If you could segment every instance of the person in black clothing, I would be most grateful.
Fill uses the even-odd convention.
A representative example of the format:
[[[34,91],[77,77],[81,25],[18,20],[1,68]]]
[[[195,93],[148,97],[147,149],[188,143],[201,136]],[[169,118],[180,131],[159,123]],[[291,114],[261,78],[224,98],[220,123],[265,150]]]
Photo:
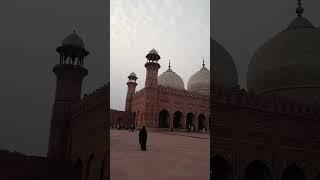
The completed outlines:
[[[143,126],[139,133],[139,140],[140,146],[142,151],[145,151],[146,149],[147,136],[147,132],[145,128],[145,126]]]

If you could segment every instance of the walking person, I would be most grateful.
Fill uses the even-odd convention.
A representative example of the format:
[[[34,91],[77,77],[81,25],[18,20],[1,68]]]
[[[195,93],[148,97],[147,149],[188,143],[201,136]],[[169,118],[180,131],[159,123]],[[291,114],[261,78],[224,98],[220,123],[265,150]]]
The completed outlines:
[[[147,132],[145,128],[145,126],[143,126],[139,133],[139,140],[140,146],[142,151],[145,151],[146,149],[147,136]]]

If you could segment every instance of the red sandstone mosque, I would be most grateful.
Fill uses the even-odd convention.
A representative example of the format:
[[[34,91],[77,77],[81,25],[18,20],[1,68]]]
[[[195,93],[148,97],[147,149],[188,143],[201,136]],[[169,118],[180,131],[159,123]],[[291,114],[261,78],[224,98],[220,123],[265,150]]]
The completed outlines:
[[[129,124],[133,124],[138,127],[145,126],[151,128],[159,128],[175,130],[191,130],[196,131],[209,129],[210,106],[209,105],[210,83],[210,71],[206,68],[204,62],[202,68],[197,72],[191,76],[188,82],[186,91],[182,78],[171,69],[170,62],[168,69],[158,76],[158,70],[160,66],[158,62],[160,60],[160,56],[156,50],[152,49],[146,56],[147,62],[145,63],[146,73],[145,87],[137,92],[135,91],[137,76],[133,71],[128,77],[128,88],[126,100],[125,111],[123,112],[112,112],[111,119],[113,125],[126,123]]]
[[[83,40],[74,32],[64,40],[61,46],[56,49],[61,58],[53,69],[57,77],[56,94],[52,114],[48,153],[47,157],[36,157],[0,151],[0,179],[21,180],[57,180],[107,180],[109,176],[109,135],[108,130],[110,126],[121,121],[147,127],[169,129],[188,129],[191,124],[196,132],[202,128],[207,129],[210,123],[210,148],[211,154],[210,161],[213,180],[320,180],[320,135],[319,130],[320,124],[319,107],[320,87],[320,29],[314,26],[307,18],[303,17],[303,9],[300,2],[297,11],[298,16],[283,30],[263,44],[254,54],[248,68],[247,79],[247,90],[241,89],[238,85],[237,71],[231,55],[220,45],[215,40],[211,40],[211,78],[208,84],[210,71],[204,66],[189,79],[186,91],[183,80],[170,68],[158,77],[160,55],[155,50],[151,50],[146,57],[146,77],[145,86],[142,90],[135,92],[137,76],[133,73],[129,75],[128,89],[125,112],[109,111],[109,86],[104,86],[91,94],[81,97],[82,79],[88,74],[88,70],[84,67],[84,59],[89,53],[85,48]]]
[[[213,77],[211,87],[211,112],[212,120],[210,124],[211,156],[210,160],[211,166],[211,178],[221,180],[320,180],[320,118],[319,114],[320,82],[320,29],[316,27],[306,18],[302,15],[304,11],[299,0],[299,5],[297,9],[297,16],[287,27],[263,44],[255,52],[249,65],[247,75],[247,90],[234,88],[237,84],[236,77],[237,73],[231,57],[221,46],[214,41],[211,42],[211,52]]]

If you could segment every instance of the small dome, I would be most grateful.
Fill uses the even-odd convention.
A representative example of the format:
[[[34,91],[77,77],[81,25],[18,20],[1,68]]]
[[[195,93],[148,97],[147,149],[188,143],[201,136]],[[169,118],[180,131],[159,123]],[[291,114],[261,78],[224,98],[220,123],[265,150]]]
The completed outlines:
[[[137,77],[135,73],[134,72],[130,73],[131,74],[127,77],[133,79],[137,79]]]
[[[255,53],[248,67],[247,80],[248,90],[258,93],[274,93],[284,95],[291,99],[297,99],[298,96],[307,101],[318,98],[320,99],[320,75],[319,71],[320,67],[320,30],[316,28],[304,17],[296,17],[290,24],[288,28],[275,35],[274,37],[262,45]]]
[[[195,92],[206,95],[209,95],[210,93],[210,69],[209,71],[206,67],[202,67],[199,71],[192,75],[188,81],[187,88],[187,90]]]
[[[65,38],[62,43],[63,46],[71,46],[83,48],[85,47],[84,43],[81,37],[78,36],[75,31],[73,33]]]
[[[151,49],[153,50],[150,50],[148,54],[154,54],[158,55],[158,53],[155,49]]]
[[[161,57],[159,56],[158,52],[154,49],[153,49],[150,51],[149,52],[146,56],[146,58],[150,61],[156,61],[160,60]]]
[[[169,87],[177,89],[185,89],[184,87],[184,83],[182,79],[179,75],[174,72],[169,68],[168,70],[164,72],[160,75],[159,74],[158,80],[158,84],[167,87]]]

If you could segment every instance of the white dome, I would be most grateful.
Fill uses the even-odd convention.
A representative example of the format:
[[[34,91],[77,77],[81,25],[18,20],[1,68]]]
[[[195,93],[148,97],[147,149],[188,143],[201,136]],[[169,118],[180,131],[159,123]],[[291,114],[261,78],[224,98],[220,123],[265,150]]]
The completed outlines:
[[[255,53],[248,67],[247,80],[248,90],[258,93],[274,93],[283,95],[292,99],[297,99],[298,95],[302,99],[310,100],[320,98],[320,75],[319,71],[320,67],[320,30],[316,28],[304,17],[296,17],[290,24],[288,28],[274,36],[274,37],[262,45]]]
[[[158,80],[158,84],[167,87],[169,87],[177,89],[185,89],[184,87],[184,83],[182,79],[179,75],[174,72],[169,68],[168,70],[164,72],[160,75],[159,74]]]
[[[73,33],[65,38],[62,43],[63,46],[73,46],[77,47],[84,48],[84,46],[85,46],[83,41],[75,32],[75,30]]]
[[[238,77],[237,70],[232,57],[225,48],[224,48],[217,42],[213,39],[211,39],[211,49],[212,55],[211,55],[213,71],[213,82],[215,86],[217,86],[225,88],[233,88],[237,87],[238,83]]]
[[[206,67],[202,67],[199,71],[192,75],[188,81],[187,88],[187,90],[195,92],[206,95],[209,95],[210,93],[210,69],[209,71]]]

